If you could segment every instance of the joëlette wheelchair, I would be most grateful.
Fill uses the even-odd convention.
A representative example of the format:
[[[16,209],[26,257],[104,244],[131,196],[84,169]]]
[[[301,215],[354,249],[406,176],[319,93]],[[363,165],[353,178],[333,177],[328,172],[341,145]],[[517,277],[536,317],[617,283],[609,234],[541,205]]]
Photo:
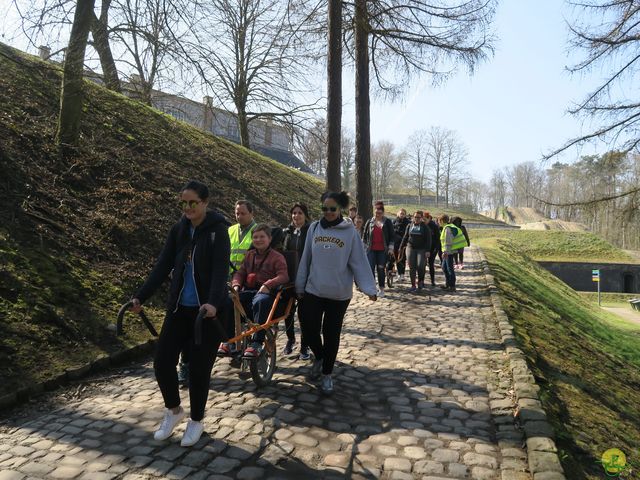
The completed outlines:
[[[253,380],[257,386],[266,386],[271,382],[276,366],[276,357],[277,353],[276,340],[278,333],[278,323],[288,317],[295,305],[296,299],[294,284],[298,263],[297,251],[286,251],[282,253],[286,261],[290,282],[276,288],[274,302],[265,323],[261,325],[252,321],[246,312],[240,300],[239,293],[230,287],[230,295],[233,305],[233,335],[231,339],[223,323],[223,318],[211,319],[219,330],[222,338],[228,343],[235,344],[236,348],[231,355],[231,365],[241,368],[241,372],[249,371]],[[261,330],[265,330],[265,339],[260,355],[253,358],[244,358],[244,351],[250,344],[252,335]],[[204,319],[205,312],[201,310],[195,320],[194,331],[194,342],[197,346],[202,344],[202,323]],[[130,301],[122,306],[118,314],[116,329],[116,334],[120,336],[123,332],[123,323],[124,315],[134,304]],[[143,309],[139,315],[145,325],[153,336],[158,336],[157,332],[145,314]]]

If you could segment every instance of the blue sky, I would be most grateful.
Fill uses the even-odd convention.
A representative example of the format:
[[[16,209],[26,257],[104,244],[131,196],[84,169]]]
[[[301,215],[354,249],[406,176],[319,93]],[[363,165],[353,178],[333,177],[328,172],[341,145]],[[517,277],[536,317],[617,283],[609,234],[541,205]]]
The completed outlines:
[[[570,52],[568,48],[568,31],[564,17],[572,13],[562,0],[502,0],[498,7],[494,28],[498,37],[494,57],[479,66],[471,78],[464,69],[440,87],[432,87],[426,78],[410,86],[403,100],[392,105],[372,97],[371,141],[390,140],[400,148],[414,130],[439,125],[456,131],[469,150],[470,172],[477,180],[488,181],[493,169],[525,161],[538,161],[543,153],[561,145],[568,139],[580,133],[582,126],[580,120],[566,113],[567,108],[574,102],[578,101],[591,90],[604,72],[599,72],[585,77],[568,74],[565,67],[576,63],[580,56],[580,52]],[[354,121],[352,88],[345,85],[344,125],[353,129]],[[577,156],[597,152],[594,147],[588,146],[580,150],[573,149],[559,159],[566,162],[574,160]]]

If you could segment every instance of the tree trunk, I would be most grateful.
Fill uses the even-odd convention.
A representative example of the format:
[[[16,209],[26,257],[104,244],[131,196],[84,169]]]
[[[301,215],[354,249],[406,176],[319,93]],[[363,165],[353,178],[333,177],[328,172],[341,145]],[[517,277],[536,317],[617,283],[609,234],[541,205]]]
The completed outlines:
[[[63,151],[66,146],[77,146],[80,131],[83,97],[83,76],[84,60],[88,36],[93,16],[94,0],[77,0],[76,8],[68,46],[65,55],[58,129],[56,141]]]
[[[342,95],[342,0],[329,0],[328,9],[328,29],[327,94],[328,98],[327,113],[327,152],[326,185],[328,190],[335,191],[341,191],[340,159],[341,155],[341,135]]]
[[[103,10],[99,19],[93,12],[93,17],[91,25],[91,31],[94,42],[94,46],[99,56],[103,74],[103,79],[107,88],[116,92],[121,92],[121,86],[115,62],[110,48],[108,30],[108,4],[103,3]]]
[[[246,113],[242,110],[238,108],[238,112],[237,119],[240,139],[241,145],[247,148],[250,148],[249,128],[248,121]]]
[[[372,216],[371,173],[370,142],[370,108],[369,85],[369,62],[367,16],[367,7],[366,0],[356,0],[355,19],[355,48],[356,54],[355,85],[356,127],[355,161],[357,176],[357,193],[358,209],[366,220]]]

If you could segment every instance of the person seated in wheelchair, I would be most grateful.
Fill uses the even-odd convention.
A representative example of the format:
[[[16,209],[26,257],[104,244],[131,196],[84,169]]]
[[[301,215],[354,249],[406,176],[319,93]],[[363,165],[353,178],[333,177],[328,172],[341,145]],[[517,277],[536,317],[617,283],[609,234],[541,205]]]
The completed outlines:
[[[239,270],[233,275],[231,284],[233,289],[239,292],[241,302],[246,312],[255,323],[264,324],[267,320],[275,299],[275,291],[278,286],[288,283],[289,279],[286,261],[283,255],[271,247],[271,228],[265,224],[259,224],[252,232],[252,244],[254,248],[248,251]],[[257,357],[261,351],[265,336],[265,330],[259,330],[253,337],[249,347],[244,350],[244,357],[251,358]]]

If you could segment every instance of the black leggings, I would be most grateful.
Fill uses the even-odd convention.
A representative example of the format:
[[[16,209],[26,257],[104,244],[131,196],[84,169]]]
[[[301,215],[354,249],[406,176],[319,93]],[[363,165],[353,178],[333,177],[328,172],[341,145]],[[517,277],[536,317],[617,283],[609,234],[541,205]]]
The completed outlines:
[[[322,359],[323,363],[322,373],[327,375],[332,373],[340,342],[340,337],[344,316],[351,300],[332,300],[305,293],[303,298],[299,303],[299,307],[302,312],[301,323],[303,335],[317,360]]]
[[[434,251],[432,250],[428,259],[428,265],[429,273],[432,285],[436,284],[435,283],[435,260],[438,255],[441,259],[441,255],[439,251]]]
[[[194,324],[199,308],[179,306],[176,312],[168,312],[164,321],[158,342],[154,363],[155,376],[162,394],[166,408],[174,408],[181,405],[176,368],[180,351],[184,350],[188,352],[190,363],[189,393],[190,399],[190,418],[196,421],[201,421],[203,417],[208,395],[211,372],[216,358],[217,350],[221,341],[220,335],[213,323],[220,320],[205,317],[203,324],[202,345],[196,346],[193,339]]]
[[[454,261],[456,265],[461,264],[463,264],[464,252],[464,248],[465,247],[461,248],[454,254]]]
[[[294,304],[289,315],[285,320],[285,329],[288,340],[295,342],[295,330],[294,323],[296,309],[296,305]],[[301,331],[301,351],[305,349],[307,346],[304,336]],[[301,327],[302,328],[301,312],[298,308],[298,316]]]

